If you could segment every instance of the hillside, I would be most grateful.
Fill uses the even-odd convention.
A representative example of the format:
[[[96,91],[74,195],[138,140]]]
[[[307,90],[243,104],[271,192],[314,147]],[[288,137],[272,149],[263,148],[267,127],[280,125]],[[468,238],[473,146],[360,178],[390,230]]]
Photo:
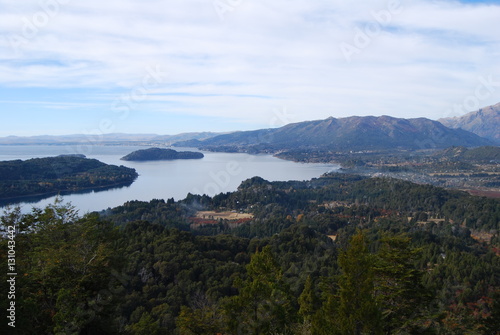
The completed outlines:
[[[187,159],[200,159],[204,157],[203,153],[197,152],[178,152],[172,149],[152,148],[148,149],[138,150],[131,153],[121,158],[121,160],[130,161],[143,161],[164,160]]]
[[[218,136],[202,141],[192,141],[176,143],[180,146],[194,146],[211,150],[261,152],[276,152],[285,150],[326,150],[343,151],[372,150],[444,148],[452,146],[462,146],[471,147],[493,144],[488,140],[461,129],[452,129],[445,127],[441,123],[424,118],[408,119],[395,118],[387,116],[376,117],[372,116],[362,117],[353,116],[345,118],[333,118],[289,124],[280,128],[238,132]]]
[[[435,155],[441,157],[446,157],[452,159],[465,161],[470,162],[488,163],[493,162],[500,162],[500,147],[494,146],[486,146],[470,149],[463,147],[451,147],[439,152]]]
[[[16,306],[30,306],[16,310],[16,334],[291,334],[498,334],[500,279],[500,240],[498,234],[500,218],[500,200],[471,196],[464,192],[454,191],[387,178],[371,178],[335,173],[306,181],[270,182],[259,177],[246,179],[235,192],[221,193],[213,197],[189,194],[181,201],[155,199],[149,202],[129,201],[120,206],[80,216],[69,206],[53,205],[24,214],[9,210],[0,219],[0,243],[5,251],[0,258],[3,267],[17,270]],[[367,331],[336,329],[351,323],[367,324]],[[7,250],[13,250],[15,238],[15,264],[8,262]],[[0,334],[14,334],[4,321],[0,326]],[[243,221],[221,216],[226,213],[247,217]],[[3,294],[0,301],[5,306],[9,306],[8,294]],[[4,280],[4,289],[7,293],[12,283]],[[213,220],[192,221],[206,215]],[[358,313],[366,305],[371,313]],[[14,235],[14,224],[20,233]]]
[[[486,107],[459,117],[447,118],[437,120],[448,127],[456,129],[459,128],[472,132],[482,137],[487,138],[500,144],[500,103]]]
[[[51,157],[30,159],[25,161],[19,160],[0,162],[0,199],[7,199],[30,196],[48,196],[59,193],[70,193],[85,190],[94,190],[131,184],[136,179],[138,175],[135,169],[119,166],[109,165],[94,159],[88,159],[75,156]]]

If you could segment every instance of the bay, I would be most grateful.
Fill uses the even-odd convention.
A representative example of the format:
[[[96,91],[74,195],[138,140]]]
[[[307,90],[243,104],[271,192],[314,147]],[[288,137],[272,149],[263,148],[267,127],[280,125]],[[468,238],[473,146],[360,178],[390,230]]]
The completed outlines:
[[[153,199],[166,199],[173,198],[177,200],[184,199],[188,193],[213,195],[223,192],[235,191],[242,181],[255,176],[259,176],[270,181],[305,180],[318,177],[324,173],[337,170],[340,166],[331,164],[310,164],[298,163],[282,160],[269,155],[253,155],[241,153],[226,153],[204,152],[204,159],[190,160],[156,161],[140,162],[120,161],[121,157],[135,150],[147,148],[138,146],[106,146],[96,145],[83,148],[69,145],[22,145],[18,146],[0,145],[0,161],[20,159],[24,160],[32,158],[55,156],[62,154],[84,154],[89,158],[97,159],[108,164],[128,166],[136,169],[139,176],[130,186],[105,190],[65,195],[61,196],[64,202],[70,202],[82,213],[101,210],[118,206],[130,200],[149,201]],[[44,199],[24,200],[18,203],[26,212],[33,207],[43,207],[54,202],[56,197],[52,196]],[[175,148],[179,151],[197,151],[190,148]]]

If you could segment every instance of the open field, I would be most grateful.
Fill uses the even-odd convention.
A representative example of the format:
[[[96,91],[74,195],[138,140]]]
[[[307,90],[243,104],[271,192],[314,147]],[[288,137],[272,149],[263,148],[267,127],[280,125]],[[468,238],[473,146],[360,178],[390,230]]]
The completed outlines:
[[[500,191],[494,190],[465,190],[469,193],[473,195],[479,196],[483,196],[493,198],[500,198]]]
[[[229,220],[251,219],[254,218],[252,214],[245,213],[241,213],[229,211],[222,212],[210,211],[198,211],[195,217],[198,218],[216,220],[222,219]]]

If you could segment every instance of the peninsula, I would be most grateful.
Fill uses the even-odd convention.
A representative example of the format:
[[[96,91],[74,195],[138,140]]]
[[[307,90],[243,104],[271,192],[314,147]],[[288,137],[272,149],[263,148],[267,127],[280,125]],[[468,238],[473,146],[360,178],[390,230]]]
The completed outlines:
[[[89,159],[76,156],[61,156],[57,157],[36,158],[23,161],[23,160],[4,161],[0,162],[0,200],[19,198],[31,196],[49,196],[59,193],[72,193],[87,190],[95,190],[130,185],[138,176],[136,170],[122,166],[109,165],[94,159]]]

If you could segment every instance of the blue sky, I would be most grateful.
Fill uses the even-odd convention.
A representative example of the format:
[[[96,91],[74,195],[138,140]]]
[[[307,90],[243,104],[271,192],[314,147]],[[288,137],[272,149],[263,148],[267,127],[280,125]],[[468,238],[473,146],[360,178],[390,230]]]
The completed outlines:
[[[0,0],[0,136],[115,132],[173,134],[182,132],[243,130],[279,126],[290,122],[355,115],[389,115],[397,117],[427,117],[433,119],[459,115],[500,101],[500,1],[466,1],[404,0],[347,2],[342,0],[147,0],[76,1],[72,0],[12,1]]]

